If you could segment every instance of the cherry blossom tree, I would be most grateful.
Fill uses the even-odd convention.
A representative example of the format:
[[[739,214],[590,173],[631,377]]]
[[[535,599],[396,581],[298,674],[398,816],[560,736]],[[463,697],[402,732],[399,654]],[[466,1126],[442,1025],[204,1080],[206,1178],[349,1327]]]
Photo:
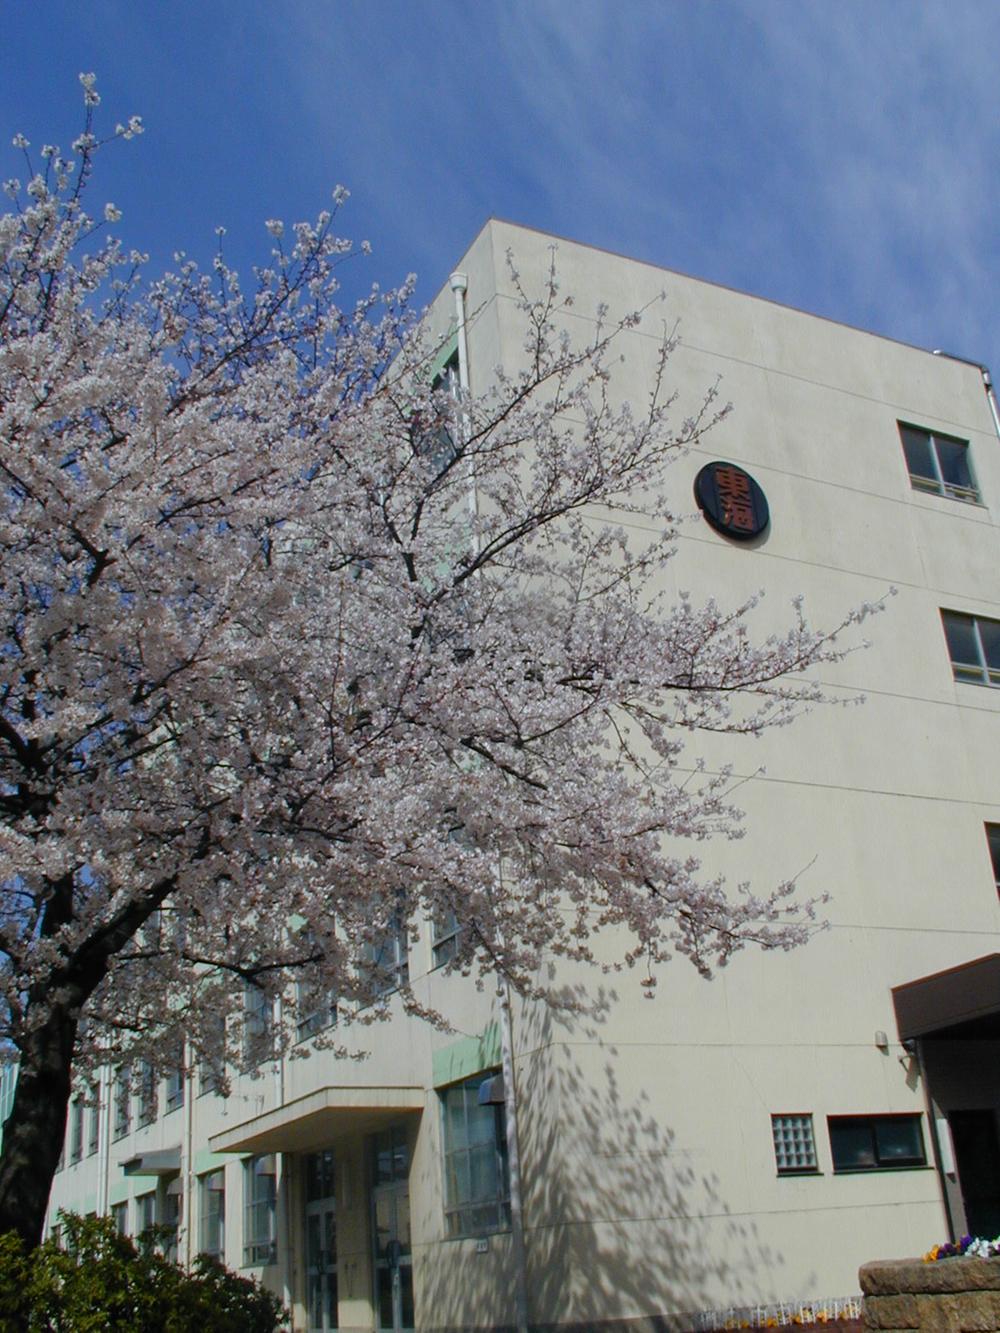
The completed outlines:
[[[20,1075],[0,1157],[0,1224],[37,1243],[75,1079],[142,1055],[161,1068],[179,1041],[220,1070],[241,1058],[233,1036],[247,984],[286,998],[274,1042],[294,1032],[297,996],[336,994],[343,1010],[380,1011],[379,947],[389,933],[452,917],[459,928],[453,970],[502,974],[524,993],[541,995],[542,960],[592,958],[593,931],[611,929],[648,989],[657,963],[677,952],[706,972],[746,943],[787,948],[805,938],[810,912],[784,884],[757,897],[700,874],[691,843],[740,831],[726,773],[678,778],[683,740],[700,728],[748,733],[785,722],[816,690],[800,672],[841,654],[840,627],[819,633],[794,609],[786,633],[755,642],[748,621],[753,605],[665,604],[661,572],[676,540],[664,469],[720,416],[713,390],[695,419],[672,423],[667,385],[669,342],[642,412],[612,405],[608,364],[619,326],[597,320],[591,341],[576,347],[562,334],[558,283],[522,296],[526,354],[479,398],[434,389],[428,372],[436,350],[409,311],[410,285],[340,309],[337,274],[353,248],[335,234],[333,211],[288,230],[271,221],[272,252],[247,290],[220,252],[210,273],[187,260],[157,282],[107,231],[118,209],[86,210],[98,151],[92,78],[86,77],[87,127],[68,158],[47,145],[37,161],[19,136],[31,179],[7,184],[14,208],[0,220],[0,897],[0,1029]],[[142,129],[136,118],[108,137],[127,140]]]

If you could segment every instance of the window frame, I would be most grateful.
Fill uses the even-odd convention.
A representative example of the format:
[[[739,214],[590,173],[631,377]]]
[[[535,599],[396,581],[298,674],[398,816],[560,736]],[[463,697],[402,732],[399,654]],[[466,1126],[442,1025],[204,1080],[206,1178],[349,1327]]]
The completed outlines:
[[[136,1216],[136,1237],[140,1238],[154,1230],[158,1222],[159,1210],[157,1204],[157,1190],[154,1189],[135,1196]]]
[[[362,944],[361,953],[361,969],[363,977],[371,984],[372,991],[376,999],[381,999],[409,985],[409,943],[406,924],[398,914],[386,929],[376,939]]]
[[[431,942],[432,970],[442,967],[454,959],[459,951],[459,939],[461,932],[461,925],[454,911],[450,910],[432,919],[431,926]]]
[[[131,1072],[127,1066],[117,1069],[113,1086],[112,1101],[112,1140],[117,1141],[130,1134],[132,1117],[131,1112]]]
[[[164,1102],[165,1114],[182,1108],[185,1102],[186,1088],[186,1072],[184,1060],[185,1051],[183,1040],[178,1045],[176,1060],[167,1071],[164,1078]]]
[[[864,1174],[873,1172],[924,1169],[928,1166],[926,1142],[923,1130],[923,1115],[919,1112],[904,1112],[900,1113],[847,1114],[827,1116],[827,1123],[834,1174]],[[878,1131],[881,1126],[908,1123],[915,1127],[920,1149],[920,1156],[894,1159],[880,1156]],[[844,1166],[838,1160],[838,1149],[833,1132],[834,1128],[864,1128],[869,1131],[872,1162]]]
[[[301,1042],[309,1040],[326,1030],[337,1025],[338,1015],[336,992],[331,988],[317,995],[316,990],[301,980],[296,980],[296,1041]]]
[[[224,1261],[225,1253],[225,1169],[220,1167],[213,1171],[198,1176],[199,1220],[199,1252]],[[214,1207],[207,1206],[211,1201]]]
[[[139,1065],[136,1094],[138,1103],[137,1114],[137,1128],[144,1128],[154,1123],[158,1114],[158,1078],[155,1068],[150,1061],[142,1060]]]
[[[982,505],[982,494],[972,463],[970,441],[965,439],[901,420],[897,422],[911,488],[926,494],[932,494],[966,503]],[[962,448],[970,484],[966,486],[945,480],[938,448],[939,442],[949,445],[956,445]],[[906,449],[906,431],[923,438],[926,444],[933,471],[933,476],[912,472]]]
[[[84,1133],[84,1108],[82,1098],[78,1095],[72,1099],[70,1110],[69,1159],[71,1165],[79,1163],[83,1157]]]
[[[110,1205],[110,1218],[117,1235],[123,1237],[129,1235],[128,1226],[129,1203],[127,1199]]]
[[[812,1113],[800,1112],[771,1113],[771,1130],[776,1169],[778,1177],[820,1174],[815,1132]],[[794,1131],[795,1127],[809,1131],[801,1140],[811,1153],[811,1163],[806,1162],[783,1164],[782,1158],[790,1152],[795,1153]],[[790,1140],[783,1136],[779,1137],[779,1131],[791,1128],[794,1137]],[[799,1122],[796,1126],[790,1122]]]
[[[242,1267],[255,1267],[272,1265],[277,1262],[277,1160],[275,1154],[260,1154],[243,1159],[244,1218],[243,1253]],[[260,1188],[263,1181],[270,1181],[270,1186]]]
[[[250,1068],[255,1068],[274,1057],[274,998],[261,986],[253,982],[247,982],[244,992],[243,1035],[243,1055],[245,1064]]]
[[[979,627],[981,623],[1000,627],[1000,621],[987,617],[940,607],[941,621],[955,681],[992,688],[1000,688],[1000,663],[991,667],[984,649],[982,635]],[[949,634],[949,623],[956,625],[958,621],[966,623],[972,628],[978,661],[974,663],[956,660]]]
[[[94,1099],[90,1107],[89,1126],[87,1140],[87,1157],[93,1156],[98,1153],[100,1145],[100,1129],[101,1107],[98,1092],[95,1088],[93,1095]]]
[[[471,1237],[483,1237],[508,1231],[511,1225],[510,1208],[510,1184],[504,1103],[480,1104],[478,1100],[480,1087],[499,1073],[496,1069],[482,1072],[455,1084],[437,1089],[441,1108],[441,1151],[443,1175],[443,1203],[446,1240],[455,1240]],[[490,1195],[473,1196],[472,1183],[476,1175],[473,1158],[478,1153],[484,1160],[491,1154],[496,1190]],[[490,1143],[470,1131],[470,1109],[477,1113],[483,1112],[492,1115],[492,1135]],[[465,1138],[460,1143],[452,1142],[455,1102],[459,1098]],[[463,1176],[468,1183],[468,1197],[460,1197],[459,1181]],[[486,1222],[482,1215],[491,1209],[495,1211],[493,1223]],[[456,1169],[459,1159],[465,1159],[465,1171]]]

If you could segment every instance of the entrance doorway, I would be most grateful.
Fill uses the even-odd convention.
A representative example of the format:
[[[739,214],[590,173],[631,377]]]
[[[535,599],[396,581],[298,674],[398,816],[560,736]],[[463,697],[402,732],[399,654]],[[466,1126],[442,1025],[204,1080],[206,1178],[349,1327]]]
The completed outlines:
[[[330,1333],[338,1328],[337,1260],[334,1156],[331,1149],[306,1156],[304,1160],[305,1196],[306,1274],[309,1333]]]
[[[958,1110],[949,1112],[948,1119],[968,1232],[974,1236],[991,1238],[1000,1233],[1000,1140],[998,1136],[996,1112],[990,1110]]]
[[[377,1333],[412,1333],[415,1327],[408,1182],[409,1158],[406,1130],[401,1126],[393,1126],[372,1139],[372,1228],[375,1308]]]

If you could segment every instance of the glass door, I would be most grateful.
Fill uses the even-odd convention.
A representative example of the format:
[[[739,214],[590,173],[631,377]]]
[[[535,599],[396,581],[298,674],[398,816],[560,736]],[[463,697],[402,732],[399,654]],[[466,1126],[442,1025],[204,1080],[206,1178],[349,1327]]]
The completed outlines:
[[[373,1139],[372,1227],[376,1322],[377,1333],[412,1333],[415,1329],[408,1182],[408,1153],[405,1128],[393,1127]]]
[[[336,1221],[333,1152],[328,1150],[305,1157],[305,1211],[307,1304],[309,1333],[330,1333],[338,1328]]]

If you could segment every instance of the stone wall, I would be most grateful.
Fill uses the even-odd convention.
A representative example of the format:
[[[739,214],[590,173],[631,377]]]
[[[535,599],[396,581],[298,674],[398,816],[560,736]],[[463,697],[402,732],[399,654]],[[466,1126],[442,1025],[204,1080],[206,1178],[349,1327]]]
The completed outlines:
[[[867,1333],[993,1333],[1000,1330],[1000,1258],[987,1260],[979,1259],[952,1258],[926,1263],[919,1260],[881,1261],[863,1265],[859,1274],[863,1298],[863,1324]]]

